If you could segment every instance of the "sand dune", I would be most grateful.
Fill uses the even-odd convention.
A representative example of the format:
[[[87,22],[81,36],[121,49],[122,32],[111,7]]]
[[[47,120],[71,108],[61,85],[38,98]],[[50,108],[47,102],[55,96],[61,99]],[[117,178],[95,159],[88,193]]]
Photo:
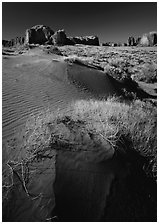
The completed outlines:
[[[60,59],[58,62],[55,58],[45,55],[40,55],[35,50],[35,54],[24,55],[7,59],[3,59],[3,73],[2,96],[2,105],[3,127],[3,139],[13,136],[17,129],[23,125],[30,114],[36,114],[46,108],[51,110],[60,109],[65,109],[70,102],[80,99],[84,99],[92,97],[96,94],[103,95],[107,95],[113,93],[113,87],[104,73],[95,69],[73,63],[72,65]],[[75,85],[73,84],[74,82],[90,91],[90,93],[83,91]]]
[[[38,161],[32,169],[33,164],[29,167],[35,174],[34,178],[27,184],[27,189],[35,196],[41,194],[45,197],[34,200],[27,196],[19,180],[14,174],[15,185],[11,201],[3,207],[4,220],[9,221],[44,221],[53,216],[52,212],[56,206],[59,211],[59,216],[61,220],[86,221],[97,221],[101,218],[105,208],[106,200],[114,175],[114,166],[110,165],[111,161],[106,165],[99,165],[98,162],[110,156],[100,150],[96,159],[94,154],[87,153],[86,157],[90,157],[88,161],[85,161],[85,154],[58,151],[55,167],[55,156],[52,160],[52,171],[49,170],[51,159],[46,159],[39,165]],[[9,138],[13,137],[14,133],[17,133],[18,129],[23,126],[28,118],[32,114],[37,115],[43,110],[49,109],[50,111],[61,110],[68,110],[68,105],[74,101],[82,99],[88,99],[100,96],[107,96],[113,93],[114,89],[108,77],[102,72],[96,69],[90,67],[64,61],[63,58],[51,57],[46,55],[42,55],[39,51],[32,51],[24,55],[7,59],[3,59],[3,84],[2,93],[3,143]],[[56,203],[55,200],[53,185],[55,181],[55,187]],[[42,168],[44,174],[40,172]]]
[[[101,96],[107,96],[114,93],[114,91],[115,91],[113,86],[109,79],[109,77],[101,71],[96,69],[91,68],[73,63],[72,65],[68,65],[68,78],[73,81],[78,83],[79,84],[92,92],[92,93],[97,94]]]

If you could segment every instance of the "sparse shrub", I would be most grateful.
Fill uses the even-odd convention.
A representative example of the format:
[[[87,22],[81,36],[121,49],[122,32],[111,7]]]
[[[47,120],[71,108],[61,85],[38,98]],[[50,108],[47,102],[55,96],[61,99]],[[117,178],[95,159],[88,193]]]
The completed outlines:
[[[129,68],[130,65],[128,61],[126,60],[125,60],[118,58],[119,59],[115,58],[117,59],[110,59],[108,60],[109,64],[104,67],[104,71],[110,75],[117,80],[120,81],[124,82],[126,80],[131,80],[131,74]]]
[[[89,148],[90,141],[84,143],[83,136],[90,136],[90,132],[94,137],[91,147],[100,146],[101,142],[105,141],[105,145],[108,142],[112,145],[115,150],[119,150],[125,149],[125,153],[128,153],[130,148],[138,152],[144,156],[149,158],[154,161],[156,156],[156,124],[157,126],[156,109],[150,103],[146,102],[146,103],[138,100],[134,101],[129,105],[120,102],[115,97],[106,101],[80,101],[71,106],[71,111],[64,113],[54,113],[48,112],[41,115],[37,118],[34,118],[27,122],[25,129],[25,133],[22,139],[23,143],[18,153],[24,158],[28,158],[36,154],[43,154],[49,147],[57,148],[62,147],[69,150],[72,148],[75,150],[82,150],[83,147]],[[125,145],[127,140],[130,145]],[[118,143],[123,141],[122,146]],[[78,142],[77,139],[77,134],[78,136]],[[154,163],[152,163],[154,168]]]
[[[153,83],[157,82],[157,70],[156,66],[155,66],[152,64],[145,64],[140,71],[141,72],[136,73],[134,78],[136,79],[134,80],[141,81],[148,83]]]
[[[58,47],[54,46],[50,46],[48,50],[47,48],[47,53],[50,54],[50,53],[60,55],[62,56],[63,55],[59,49]]]
[[[149,163],[151,160],[152,169],[150,172],[151,176],[153,173],[152,171],[156,165],[155,161],[156,157],[157,149],[157,116],[156,109],[150,103],[137,100],[130,104],[129,106],[123,103],[117,101],[115,102],[111,100],[98,102],[97,101],[83,102],[83,101],[76,104],[75,110],[75,114],[78,114],[79,117],[85,117],[85,121],[91,120],[90,123],[93,124],[101,123],[104,127],[104,133],[103,135],[108,137],[109,135],[107,132],[108,128],[105,128],[110,125],[111,129],[113,124],[113,130],[118,130],[118,133],[116,137],[123,136],[121,137],[129,141],[129,145],[125,145],[127,153],[130,148],[138,152],[144,156],[144,157],[148,157]],[[116,141],[116,146],[118,145],[118,141]],[[99,128],[98,130],[103,130]]]
[[[29,182],[33,181],[34,177],[34,173],[28,174],[29,170],[28,165],[34,162],[34,168],[40,172],[43,167],[41,165],[45,159],[52,158],[55,156],[55,151],[62,150],[84,152],[93,152],[94,154],[93,162],[102,162],[113,156],[121,156],[127,164],[127,162],[131,162],[131,169],[135,170],[137,176],[139,171],[144,170],[148,177],[156,179],[157,167],[157,118],[156,109],[150,104],[137,100],[128,105],[115,98],[104,101],[91,100],[87,101],[81,100],[72,105],[68,112],[60,113],[45,112],[38,117],[32,117],[26,124],[24,131],[24,135],[21,135],[21,142],[14,152],[11,146],[8,152],[9,157],[12,158],[12,154],[16,151],[17,152],[16,156],[11,162],[17,166],[17,161],[20,166],[23,178],[23,187],[26,187],[27,175],[30,177]],[[14,186],[11,169],[7,170],[4,167],[3,176],[3,186],[4,186],[6,179],[12,181],[10,186]],[[3,188],[3,196],[9,197],[12,187]],[[84,156],[81,158],[85,160],[88,154],[84,153],[79,154]],[[100,153],[100,157],[99,159],[96,153],[102,151],[106,154]],[[151,203],[151,199],[147,201]],[[133,207],[134,212],[136,208]],[[153,196],[152,200],[155,200]]]

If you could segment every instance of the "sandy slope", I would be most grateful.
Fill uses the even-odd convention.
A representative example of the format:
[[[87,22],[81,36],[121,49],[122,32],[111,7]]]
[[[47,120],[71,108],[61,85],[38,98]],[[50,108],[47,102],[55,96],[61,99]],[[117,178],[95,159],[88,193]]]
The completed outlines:
[[[31,114],[37,114],[44,110],[48,109],[53,112],[58,109],[63,110],[67,110],[69,103],[81,99],[86,99],[94,97],[98,95],[107,96],[112,93],[113,87],[104,73],[95,69],[80,65],[65,62],[62,57],[45,55],[39,48],[20,56],[11,56],[3,59],[3,83],[2,94],[3,106],[2,110],[3,116],[3,143],[10,137],[17,132],[20,127],[24,125],[26,121]],[[75,177],[79,179],[81,187],[90,176],[88,186],[81,195],[83,195],[83,202],[79,201],[76,211],[80,211],[78,207],[81,203],[85,204],[84,214],[80,218],[85,220],[89,219],[92,212],[96,210],[96,206],[92,209],[91,200],[92,184],[99,183],[103,178],[104,184],[100,191],[100,186],[95,187],[95,192],[96,196],[93,200],[93,205],[98,197],[99,211],[92,219],[97,220],[101,217],[101,213],[104,209],[106,195],[109,193],[109,189],[113,175],[111,170],[106,172],[105,176],[100,174],[93,176],[98,169],[93,163],[89,164],[78,161],[78,155],[76,159],[73,154],[68,157],[60,153],[58,157],[57,162],[55,156],[44,160],[44,161],[32,163],[28,166],[31,174],[26,186],[31,196],[28,196],[22,184],[22,170],[21,166],[15,166],[15,171],[19,175],[18,179],[15,173],[12,177],[15,184],[11,198],[8,202],[4,203],[3,210],[3,221],[46,221],[46,219],[51,218],[55,205],[54,189],[53,185],[55,181],[56,171],[55,162],[56,161],[58,171],[57,173],[56,188],[60,189],[61,183],[67,190],[60,193],[61,197],[68,190],[67,181],[69,181],[69,174],[74,183],[75,176],[70,173],[66,174],[64,170],[69,170],[71,164],[74,171],[78,172],[78,162],[82,168],[83,172]],[[88,200],[84,203],[85,196],[89,193]],[[4,155],[4,160],[9,159],[10,155]],[[83,176],[85,170],[90,170],[90,172]],[[88,216],[86,210],[90,211]],[[83,86],[87,91],[82,90]],[[60,180],[62,174],[63,181]],[[75,190],[75,194],[80,192]],[[66,207],[68,202],[66,197]],[[103,194],[105,195],[102,200]],[[32,178],[32,172],[34,176]]]
[[[56,200],[56,208],[58,212],[59,221],[90,221],[100,221],[104,214],[104,210],[107,205],[107,197],[109,196],[112,183],[114,179],[118,177],[122,180],[122,173],[125,172],[125,168],[116,160],[108,160],[104,162],[97,163],[84,160],[83,161],[78,159],[80,153],[76,152],[65,152],[61,150],[57,155],[56,161],[56,180],[54,185],[54,189]]]
[[[116,158],[112,158],[114,151],[109,150],[110,154],[99,150],[95,157],[93,153],[86,153],[70,151],[66,151],[63,148],[58,150],[52,149],[44,155],[42,155],[42,159],[30,162],[26,168],[26,190],[24,185],[21,165],[12,164],[12,168],[15,168],[13,177],[14,185],[9,201],[5,201],[3,208],[3,221],[46,221],[51,218],[54,220],[54,216],[58,215],[59,221],[101,221],[102,217],[106,215],[105,209],[107,208],[108,197],[112,189],[112,184],[117,178],[121,186],[124,181],[128,171],[126,164],[121,162]],[[10,56],[3,59],[3,83],[2,87],[3,117],[3,141],[13,136],[14,130],[17,132],[17,128],[22,126],[26,121],[30,114],[37,114],[44,109],[48,109],[53,111],[58,108],[64,111],[68,109],[68,105],[73,101],[97,97],[97,95],[104,96],[108,96],[116,91],[111,81],[104,73],[99,70],[73,63],[65,62],[62,57],[44,54],[40,49],[36,49],[30,51],[23,55],[19,56]],[[118,209],[113,203],[113,209]],[[82,91],[83,87],[89,91]],[[90,157],[87,162],[86,157]]]
[[[108,94],[112,93],[113,88],[108,79],[102,72],[95,69],[89,68],[79,65],[73,64],[69,66],[67,62],[53,60],[53,56],[51,57],[37,51],[29,52],[31,53],[20,56],[3,59],[3,72],[2,95],[3,132],[3,139],[10,137],[16,132],[17,128],[23,125],[30,114],[38,114],[41,110],[46,109],[54,110],[58,108],[61,109],[66,109],[67,105],[72,101],[80,99],[85,99],[89,97],[93,97],[93,95],[82,91],[71,83],[74,81],[83,86],[88,88],[94,94],[108,95]],[[55,55],[54,59],[56,59]]]
[[[5,138],[13,135],[14,129],[24,124],[29,115],[39,113],[41,110],[46,109],[54,110],[58,108],[65,108],[68,103],[75,99],[85,98],[86,94],[79,93],[76,88],[68,83],[64,83],[56,74],[56,63],[48,60],[40,60],[34,57],[31,62],[29,57],[19,57],[17,58],[7,59],[9,60],[4,59],[3,68],[3,80],[2,95],[3,131],[3,138]],[[55,63],[55,68],[53,68],[55,75],[51,71]]]

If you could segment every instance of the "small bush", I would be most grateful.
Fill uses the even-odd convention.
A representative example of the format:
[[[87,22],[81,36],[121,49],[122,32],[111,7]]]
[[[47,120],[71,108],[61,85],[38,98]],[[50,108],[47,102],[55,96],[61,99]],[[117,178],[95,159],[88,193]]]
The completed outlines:
[[[26,186],[28,182],[31,184],[36,177],[36,173],[41,173],[43,168],[42,165],[44,161],[51,158],[52,162],[51,163],[55,162],[55,153],[59,150],[76,151],[80,152],[77,158],[97,163],[102,162],[115,156],[120,156],[117,158],[123,158],[122,162],[131,163],[131,169],[137,173],[144,170],[148,177],[154,178],[156,181],[157,165],[157,117],[156,109],[149,103],[142,102],[137,100],[128,105],[119,101],[117,98],[112,98],[105,101],[97,101],[91,100],[87,101],[81,100],[72,105],[67,112],[61,113],[60,112],[54,113],[47,111],[41,114],[37,117],[31,117],[26,124],[24,131],[21,135],[16,146],[14,141],[8,148],[7,152],[9,157],[7,164],[10,167],[3,165],[3,200],[7,206],[8,205],[12,190],[17,183],[14,183],[12,166],[17,168],[13,171],[22,174],[22,184],[25,189],[25,192],[30,196]],[[29,173],[32,162],[35,172]],[[50,169],[50,164],[45,170]]]
[[[46,53],[51,54],[49,53],[54,54],[62,56],[63,54],[61,52],[58,47],[55,46],[51,46],[45,50],[48,52]]]
[[[136,100],[128,105],[119,101],[117,98],[112,98],[105,101],[98,101],[92,100],[86,101],[82,100],[75,103],[64,113],[57,112],[53,113],[48,111],[36,117],[32,117],[27,122],[24,130],[16,141],[16,145],[14,140],[9,146],[7,152],[10,160],[20,163],[22,161],[30,161],[32,158],[41,159],[47,155],[51,155],[53,150],[58,149],[78,151],[101,151],[103,148],[108,149],[105,156],[100,158],[100,160],[111,157],[113,154],[120,153],[124,154],[133,160],[132,154],[129,152],[135,152],[145,159],[146,162],[143,168],[147,174],[156,179],[157,165],[157,116],[156,107],[153,107],[151,103]],[[139,162],[134,159],[134,165]],[[4,181],[6,181],[6,174],[4,177]]]
[[[106,101],[96,101],[92,100],[88,101],[79,101],[72,105],[68,112],[62,113],[54,113],[48,112],[41,115],[37,118],[35,117],[28,121],[26,125],[23,138],[22,137],[23,143],[19,151],[22,157],[28,158],[35,154],[42,154],[49,148],[53,146],[53,148],[63,147],[69,150],[72,148],[75,150],[81,150],[85,148],[90,148],[90,145],[95,145],[91,148],[99,147],[100,145],[109,143],[113,146],[113,150],[122,150],[122,148],[126,149],[126,153],[131,149],[136,151],[143,156],[151,159],[149,160],[155,160],[156,156],[157,122],[156,108],[152,106],[152,104],[138,100],[133,101],[130,105],[120,102],[115,97]],[[88,136],[89,141],[88,142],[84,140],[84,136]],[[121,141],[123,141],[122,147],[119,147]],[[92,141],[90,137],[90,136],[94,136]],[[129,142],[128,146],[126,142]]]
[[[140,72],[139,72],[134,75],[134,79],[138,81],[142,81],[148,83],[153,83],[157,82],[157,70],[156,66],[155,66],[152,64],[147,64],[143,66]]]
[[[104,131],[103,135],[107,137],[111,135],[108,131],[108,127],[116,133],[115,139],[116,137],[115,145],[116,149],[120,150],[120,147],[118,148],[118,140],[121,141],[120,137],[126,140],[124,147],[126,148],[126,152],[128,152],[130,148],[148,159],[152,166],[152,170],[150,171],[151,175],[156,174],[154,170],[156,166],[157,142],[157,116],[156,109],[150,103],[137,100],[130,104],[129,106],[123,103],[116,101],[109,99],[108,101],[103,101],[99,102],[95,101],[85,102],[80,102],[75,105],[75,112],[76,116],[78,115],[81,119],[85,119],[89,124],[94,125],[94,129],[95,129],[99,132]],[[129,142],[129,145],[126,145],[126,142]]]
[[[108,60],[109,64],[104,67],[104,71],[114,78],[119,81],[122,81],[123,82],[127,80],[131,80],[131,75],[129,67],[130,65],[128,61],[127,60],[119,59],[121,58],[117,59],[118,58],[114,59],[110,59]]]

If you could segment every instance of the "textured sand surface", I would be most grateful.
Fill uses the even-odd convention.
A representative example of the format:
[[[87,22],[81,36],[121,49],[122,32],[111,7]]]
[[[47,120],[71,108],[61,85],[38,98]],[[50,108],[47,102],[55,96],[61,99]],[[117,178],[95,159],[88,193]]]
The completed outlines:
[[[31,54],[25,55],[3,59],[2,101],[3,135],[3,139],[10,137],[25,123],[30,114],[36,114],[45,109],[53,110],[60,109],[66,109],[68,104],[79,99],[85,99],[89,97],[93,97],[92,93],[84,92],[71,83],[75,81],[75,82],[83,87],[84,87],[96,94],[107,95],[111,93],[113,89],[107,77],[101,71],[74,64],[69,66],[66,62],[53,60],[53,58],[45,55]]]
[[[73,149],[69,151],[62,147],[56,150],[52,148],[41,155],[41,159],[33,160],[26,165],[24,173],[22,164],[13,164],[8,168],[10,172],[14,170],[13,175],[13,185],[9,200],[4,202],[3,207],[3,221],[54,221],[56,215],[59,221],[101,221],[107,214],[107,206],[111,206],[109,195],[117,196],[112,193],[112,186],[114,181],[119,181],[119,185],[123,186],[124,181],[129,171],[126,165],[116,157],[113,157],[115,151],[110,147],[100,147],[89,152],[88,147],[85,152],[80,149],[78,153]],[[2,107],[2,115],[3,125],[2,130],[4,142],[15,133],[17,133],[19,128],[24,125],[26,121],[31,114],[38,114],[42,111],[48,109],[52,111],[59,109],[65,111],[69,109],[68,105],[74,101],[82,99],[94,98],[98,95],[103,96],[107,96],[115,92],[113,84],[105,74],[99,70],[77,64],[64,61],[62,57],[43,54],[39,48],[20,56],[9,56],[3,59]],[[129,207],[122,198],[119,202],[119,207],[116,207],[116,201],[119,200],[115,198],[115,202],[112,207],[112,213],[124,204],[130,214]],[[11,156],[2,154],[4,161]],[[3,187],[4,193],[7,188]],[[23,174],[25,174],[25,183]]]
[[[59,151],[56,160],[56,180],[54,186],[55,195],[56,199],[56,208],[58,212],[60,222],[61,221],[99,221],[102,217],[104,213],[104,210],[107,204],[107,198],[110,192],[112,182],[117,175],[121,172],[121,165],[117,164],[117,161],[115,162],[111,160],[106,161],[103,163],[88,162],[85,160],[79,160],[79,152],[69,152]]]
[[[2,94],[3,106],[2,110],[3,116],[3,141],[10,137],[11,138],[26,121],[31,114],[38,115],[41,111],[49,109],[50,111],[61,110],[67,110],[69,103],[75,100],[93,98],[97,95],[107,96],[112,93],[113,88],[104,73],[95,69],[84,66],[66,62],[62,58],[55,56],[50,56],[46,55],[39,50],[35,50],[20,56],[11,56],[7,58],[3,58],[3,83]],[[70,206],[75,203],[74,197],[77,193],[78,206],[75,209],[74,217],[79,218],[80,205],[84,206],[81,216],[81,220],[89,220],[93,211],[95,214],[90,220],[97,220],[101,217],[101,213],[105,206],[105,200],[109,190],[113,176],[111,169],[102,174],[100,169],[93,164],[92,157],[95,162],[102,159],[106,152],[99,151],[96,156],[90,153],[87,156],[81,152],[75,155],[74,153],[67,154],[58,152],[58,160],[55,156],[51,158],[45,158],[40,162],[33,162],[28,165],[30,176],[26,186],[30,196],[28,196],[22,184],[22,169],[19,165],[15,167],[15,173],[13,176],[14,187],[10,201],[3,206],[3,210],[4,220],[9,221],[45,221],[53,216],[52,212],[55,206],[54,185],[56,174],[56,168],[55,163],[56,161],[58,171],[57,172],[56,188],[60,191],[60,197],[67,199],[63,205]],[[79,183],[78,187],[84,187],[80,194],[79,189],[72,191],[72,188]],[[65,194],[72,194],[73,198],[68,200]],[[85,157],[89,157],[90,163],[85,162]],[[95,190],[93,200],[91,200],[92,191]],[[58,197],[58,205],[61,211],[60,199]],[[68,188],[68,183],[72,184],[70,190]],[[83,184],[88,181],[87,187]],[[102,180],[102,188],[99,187]],[[88,90],[84,92],[83,88]],[[64,188],[61,193],[61,187]],[[97,187],[93,186],[97,183]],[[87,198],[85,204],[85,196]],[[60,216],[64,218],[62,213]]]

